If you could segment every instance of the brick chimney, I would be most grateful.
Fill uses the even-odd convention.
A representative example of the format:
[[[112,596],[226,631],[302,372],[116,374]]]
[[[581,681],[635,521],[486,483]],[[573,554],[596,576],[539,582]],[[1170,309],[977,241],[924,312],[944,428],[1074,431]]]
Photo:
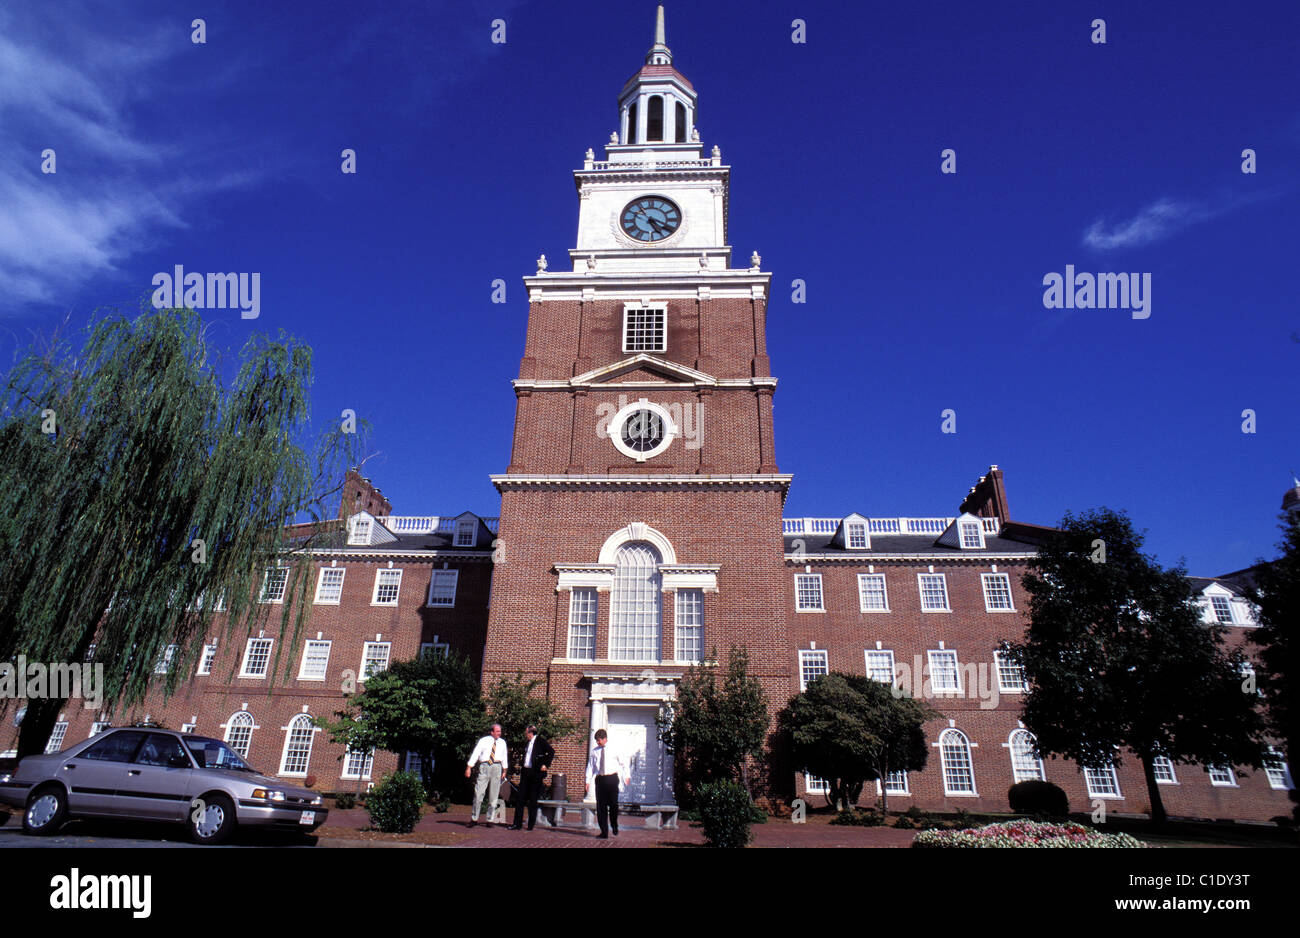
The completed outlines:
[[[386,517],[391,513],[392,507],[388,499],[382,495],[381,490],[374,486],[369,478],[362,477],[356,468],[347,470],[340,510],[340,518],[344,519],[359,511],[367,511],[376,517]]]
[[[1002,472],[997,465],[992,465],[986,474],[980,477],[976,485],[971,488],[959,508],[959,513],[969,512],[979,517],[997,517],[1004,523],[1010,520]]]

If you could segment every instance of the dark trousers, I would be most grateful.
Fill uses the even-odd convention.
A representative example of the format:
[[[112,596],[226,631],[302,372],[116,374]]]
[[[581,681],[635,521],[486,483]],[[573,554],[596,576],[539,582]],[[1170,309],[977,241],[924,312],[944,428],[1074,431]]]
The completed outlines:
[[[607,834],[611,826],[614,832],[618,832],[618,805],[619,779],[617,773],[613,773],[595,777],[596,806],[597,820],[602,834]]]
[[[521,827],[524,810],[526,805],[528,813],[528,829],[534,829],[538,811],[538,800],[544,786],[544,777],[538,769],[523,768],[521,772],[520,781],[516,794],[516,809],[513,823],[515,827]]]

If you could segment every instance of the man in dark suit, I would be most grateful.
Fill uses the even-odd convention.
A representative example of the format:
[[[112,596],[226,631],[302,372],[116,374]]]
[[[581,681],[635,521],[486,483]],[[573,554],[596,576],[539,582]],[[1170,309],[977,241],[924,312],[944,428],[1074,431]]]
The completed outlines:
[[[534,830],[538,809],[538,799],[543,787],[545,775],[555,755],[553,748],[542,738],[538,736],[536,726],[530,725],[525,730],[527,742],[525,746],[519,786],[516,796],[516,808],[514,822],[509,829],[520,830],[522,826],[523,813],[526,805],[528,810],[528,831]]]

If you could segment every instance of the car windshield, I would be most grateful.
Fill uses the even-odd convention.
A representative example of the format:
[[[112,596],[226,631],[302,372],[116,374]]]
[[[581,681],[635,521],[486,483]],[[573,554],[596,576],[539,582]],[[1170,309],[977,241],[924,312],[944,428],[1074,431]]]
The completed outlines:
[[[187,736],[183,739],[200,767],[226,769],[250,772],[254,771],[242,758],[223,742],[209,738]]]

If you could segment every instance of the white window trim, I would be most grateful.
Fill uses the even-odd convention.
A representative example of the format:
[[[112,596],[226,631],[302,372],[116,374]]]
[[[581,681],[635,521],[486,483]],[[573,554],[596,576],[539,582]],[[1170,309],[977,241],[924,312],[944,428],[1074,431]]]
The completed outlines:
[[[458,585],[458,578],[459,570],[449,569],[434,569],[431,574],[429,589],[426,599],[426,607],[436,609],[450,609],[455,607]],[[434,584],[438,575],[451,575],[452,579],[451,596],[451,603],[434,603]]]
[[[288,568],[283,566],[277,566],[275,567],[267,568],[265,572],[261,590],[260,590],[258,602],[264,604],[283,604],[288,587]],[[283,570],[285,579],[279,598],[273,599],[267,599],[267,589],[270,584],[270,575],[273,570],[276,571]]]
[[[300,668],[297,679],[303,681],[325,681],[327,676],[329,659],[332,652],[332,640],[316,639],[306,639],[304,643]],[[314,644],[325,645],[325,661],[322,674],[315,676],[307,674],[306,667],[308,660],[308,648]]]
[[[804,793],[811,794],[825,795],[829,793],[829,783],[824,779],[812,775],[804,771],[803,776]],[[811,783],[815,778],[816,784]]]
[[[850,550],[867,550],[870,546],[870,536],[867,524],[863,521],[852,521],[845,524],[844,539],[845,549]],[[854,527],[860,529],[862,534],[863,542],[859,547],[852,544],[852,536]]]
[[[379,568],[376,573],[370,606],[391,608],[399,606],[403,568]],[[396,574],[397,582],[396,581],[397,593],[391,602],[379,602],[378,597],[382,578],[386,575]]]
[[[881,683],[888,683],[889,686],[893,686],[897,683],[898,673],[895,656],[892,649],[864,649],[864,664],[866,676],[870,679],[877,680],[871,677],[872,670],[871,663],[871,657],[873,654],[880,655],[888,655],[890,663],[890,671],[892,676],[890,682],[878,682]]]
[[[674,591],[674,660],[680,662],[687,662],[697,664],[703,662],[706,656],[704,609],[704,590],[693,588]],[[681,630],[685,628],[698,628],[700,637],[698,658],[686,658],[682,656]],[[681,620],[683,609],[682,597],[684,593],[699,594],[699,622],[683,624]]]
[[[938,696],[959,696],[963,693],[962,670],[959,657],[955,649],[927,649],[927,664],[929,672],[929,682],[932,693]],[[935,683],[935,673],[934,660],[935,655],[951,656],[954,666],[957,688],[940,688]]]
[[[667,340],[668,332],[667,323],[668,303],[625,303],[623,316],[621,349],[623,353],[632,354],[646,353],[663,354],[667,352]],[[661,348],[653,349],[646,348],[638,349],[628,349],[629,328],[631,316],[629,315],[632,310],[640,311],[645,310],[659,310],[662,314],[662,332],[663,340]]]
[[[1213,787],[1231,787],[1235,788],[1239,786],[1235,770],[1230,766],[1207,766],[1206,769],[1207,774]],[[1218,770],[1229,775],[1230,781],[1222,781],[1216,780],[1213,770]]]
[[[211,667],[215,660],[218,646],[216,642],[205,643],[200,659],[196,673],[198,675],[209,675],[211,672]],[[211,650],[211,656],[209,659],[209,650]]]
[[[946,573],[917,573],[918,596],[922,613],[951,613],[951,599],[946,582]],[[942,578],[945,606],[941,608],[927,608],[925,604],[925,594],[922,577],[935,576]]]
[[[1016,612],[1011,586],[1010,575],[1005,573],[981,573],[981,582],[986,612],[995,614]],[[1005,607],[992,607],[989,600],[990,596],[988,587],[989,579],[997,579],[1005,582],[1009,606]]]
[[[247,641],[240,672],[238,676],[242,678],[257,679],[264,679],[268,676],[271,665],[272,652],[274,648],[274,639],[262,637],[250,637]],[[266,673],[251,673],[247,670],[253,642],[268,642],[266,661]]]
[[[178,647],[176,644],[168,644],[155,665],[153,674],[158,675],[164,675],[170,672]]]
[[[241,753],[235,746],[231,745],[231,734],[236,727],[235,723],[241,714],[247,714],[249,721],[247,725],[249,734],[247,751],[251,751],[252,733],[260,728],[252,714],[246,710],[234,712],[220,728],[224,730],[223,739],[234,751],[242,757],[247,758],[247,753]]]
[[[371,675],[367,673],[368,650],[372,647],[383,646],[387,647],[387,653],[384,660],[384,666],[381,670],[387,670],[391,663],[392,657],[392,643],[389,641],[368,641],[363,644],[363,649],[360,666],[357,672],[358,676],[358,683],[363,683],[368,680]]]
[[[436,641],[430,642],[422,642],[420,646],[420,655],[423,656],[431,651],[444,657],[450,656],[450,646],[448,642]],[[436,640],[439,636],[434,636]]]
[[[890,790],[887,794],[891,797],[911,797],[909,774],[905,771],[901,771],[903,786],[902,790]],[[882,788],[883,784],[881,779],[877,779],[875,783],[877,796],[882,795]]]
[[[348,546],[362,546],[371,544],[374,520],[359,514],[353,516],[349,522],[349,529]],[[365,528],[363,532],[358,529],[364,524]]]
[[[1106,766],[1098,767],[1090,770],[1080,767],[1080,772],[1084,777],[1089,798],[1099,800],[1123,800],[1122,788],[1119,783],[1118,774],[1113,763]],[[1094,792],[1092,778],[1088,775],[1089,771],[1095,772],[1108,771],[1114,784],[1115,794]]]
[[[798,653],[798,658],[800,689],[801,694],[807,689],[807,684],[804,679],[804,663],[805,657],[815,657],[824,662],[826,667],[826,674],[829,674],[829,658],[828,651],[823,649],[801,649]]]
[[[97,735],[112,727],[113,725],[111,721],[93,721],[87,738],[92,738]]]
[[[349,771],[349,766],[354,750],[346,750],[344,756],[340,779],[360,780],[367,780],[372,779],[374,754],[375,750],[372,748],[363,756],[360,774]]]
[[[341,602],[341,596],[346,574],[346,567],[321,567],[318,577],[318,582],[314,599],[313,604],[339,605]],[[321,598],[323,585],[325,577],[327,571],[335,571],[339,573],[340,577],[338,585],[338,597],[332,600]]]
[[[69,723],[61,720],[55,724],[47,741],[44,751],[45,754],[61,751],[63,744],[66,739],[66,735]]]
[[[476,519],[463,518],[456,521],[454,529],[453,542],[453,547],[469,547],[476,546],[478,537],[478,527]],[[469,532],[467,541],[462,542],[462,529],[468,525]]]
[[[795,596],[797,613],[825,613],[825,594],[822,573],[796,573],[795,578]],[[799,580],[806,577],[815,577],[817,581],[819,605],[815,607],[801,607],[799,595]]]
[[[999,694],[1020,694],[1025,693],[1027,689],[1024,683],[1024,677],[1023,666],[1019,666],[1022,678],[1022,685],[1014,687],[1009,687],[1003,684],[1002,667],[1002,661],[1003,653],[999,650],[994,650],[993,657],[994,668],[997,677]],[[1008,666],[1011,666],[1011,662],[1007,661]]]
[[[285,734],[280,765],[280,770],[277,775],[290,778],[305,778],[310,772],[310,759],[314,749],[314,738],[321,728],[309,723],[311,735],[308,746],[304,768],[302,772],[289,772],[286,767],[288,753],[295,723],[300,721],[302,717],[307,717],[310,722],[310,715],[305,713],[295,714],[283,729]]]
[[[940,761],[940,773],[946,797],[979,797],[977,784],[975,780],[973,751],[976,745],[971,741],[969,735],[951,726],[941,731],[937,740],[933,745],[939,749]],[[965,741],[971,784],[971,790],[953,790],[949,788],[948,775],[945,762],[943,736],[950,732],[954,732],[960,735]]]
[[[180,732],[190,734],[196,733],[197,723],[188,722],[181,725]]]
[[[1036,740],[1033,734],[1023,727],[1018,727],[1009,733],[1007,742],[1002,745],[1007,748],[1012,767],[1012,780],[1014,785],[1022,781],[1046,781],[1045,765],[1041,757],[1030,756],[1037,763],[1037,774],[1032,778],[1019,778],[1017,774],[1018,768],[1016,764],[1016,753],[1014,741],[1017,734],[1027,733],[1031,742]]]
[[[567,661],[593,661],[597,658],[598,642],[599,598],[599,590],[594,587],[575,587],[570,592],[566,651]],[[574,621],[575,603],[579,590],[592,592],[595,597],[595,614],[591,623]],[[591,655],[575,657],[574,628],[592,629]]]
[[[958,546],[964,550],[981,550],[985,549],[985,541],[982,522],[976,521],[961,521],[959,520],[956,525]],[[965,527],[973,527],[977,533],[979,540],[978,546],[967,546],[965,542]]]
[[[869,614],[890,612],[887,582],[884,573],[873,573],[869,574],[857,574],[860,612]],[[871,608],[865,607],[863,585],[866,580],[878,578],[882,587],[884,603],[884,608]]]
[[[1153,761],[1153,775],[1155,771],[1155,762],[1163,759],[1168,769],[1171,778],[1167,779],[1163,779],[1157,776],[1155,780],[1158,785],[1177,785],[1179,784],[1174,763],[1166,756],[1156,757]]]
[[[1268,774],[1266,765],[1264,769],[1266,778],[1272,790],[1288,791],[1295,787],[1289,765],[1281,752],[1277,750],[1275,746],[1270,745],[1264,752],[1265,758],[1271,757],[1275,758],[1281,771],[1282,777],[1282,784],[1275,784],[1272,776]]]

